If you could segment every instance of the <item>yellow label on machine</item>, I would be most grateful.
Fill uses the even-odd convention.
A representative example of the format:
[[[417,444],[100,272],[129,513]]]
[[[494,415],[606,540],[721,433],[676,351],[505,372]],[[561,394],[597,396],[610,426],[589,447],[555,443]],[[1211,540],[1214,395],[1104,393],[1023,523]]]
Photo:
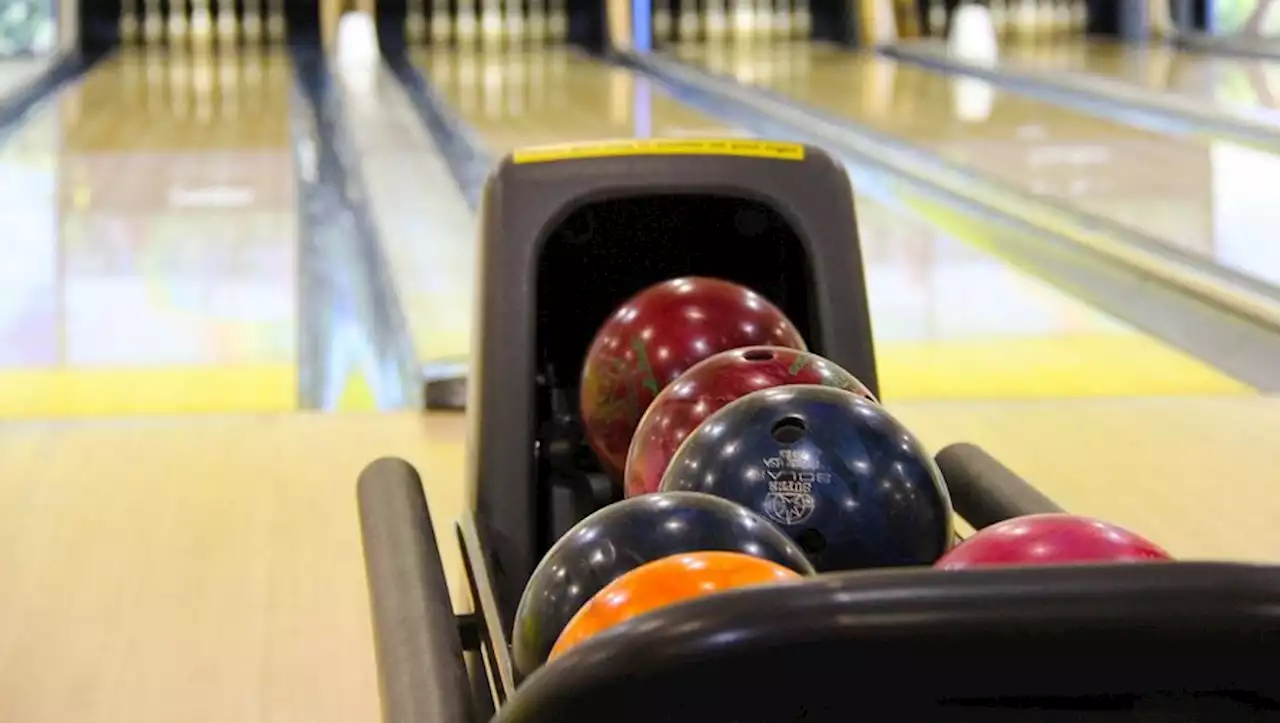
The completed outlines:
[[[539,146],[516,150],[513,154],[513,163],[526,164],[582,159],[649,155],[711,155],[765,158],[777,160],[799,161],[805,158],[805,148],[802,144],[734,138],[730,139],[634,139]]]

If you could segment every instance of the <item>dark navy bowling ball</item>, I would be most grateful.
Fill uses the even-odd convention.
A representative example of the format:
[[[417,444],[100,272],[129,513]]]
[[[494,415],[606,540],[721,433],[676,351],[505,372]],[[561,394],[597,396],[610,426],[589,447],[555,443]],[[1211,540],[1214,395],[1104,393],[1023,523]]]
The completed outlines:
[[[706,419],[682,444],[663,478],[661,491],[699,491],[742,503],[776,524],[801,546],[819,571],[932,564],[948,549],[953,537],[952,509],[946,486],[936,465],[917,439],[882,407],[844,389],[812,385],[794,385],[754,392],[734,401]]]
[[[557,639],[576,612],[608,583],[644,564],[676,554],[703,551],[739,552],[772,561],[805,575],[815,571],[803,552],[775,526],[741,505],[709,495],[686,492],[655,493],[615,503],[583,519],[552,546],[533,573],[518,606],[513,633],[513,661],[520,674],[528,675],[546,660]]]

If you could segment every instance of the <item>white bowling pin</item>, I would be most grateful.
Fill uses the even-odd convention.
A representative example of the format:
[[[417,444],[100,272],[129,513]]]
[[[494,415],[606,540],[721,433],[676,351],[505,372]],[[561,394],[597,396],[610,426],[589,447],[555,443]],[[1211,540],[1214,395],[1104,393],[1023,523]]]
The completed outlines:
[[[262,12],[262,0],[244,0],[242,23],[242,32],[246,43],[255,43],[260,41],[263,33]]]
[[[564,42],[568,34],[568,17],[565,0],[548,0],[547,17],[548,38],[551,42],[556,43]]]
[[[213,19],[209,4],[210,0],[192,0],[191,5],[190,32],[193,46],[201,48],[207,47],[213,39]]]
[[[716,42],[724,39],[727,33],[728,13],[726,7],[725,0],[704,0],[706,7],[703,20],[705,28],[705,36],[708,41]]]
[[[546,0],[529,0],[528,16],[526,20],[526,33],[531,43],[538,44],[545,42],[548,33],[546,5]]]
[[[477,19],[478,15],[475,0],[458,0],[457,10],[454,20],[455,27],[454,36],[460,45],[468,46],[472,45],[478,36],[479,32]]]
[[[404,29],[406,42],[411,45],[421,45],[426,39],[428,30],[426,12],[423,0],[406,0],[406,12]]]
[[[1055,19],[1055,11],[1053,5],[1053,0],[1036,0],[1036,26],[1035,31],[1040,37],[1053,34]]]
[[[268,39],[273,43],[281,43],[285,40],[286,28],[286,22],[284,6],[284,0],[266,0],[267,6],[265,25]]]
[[[793,17],[794,9],[791,0],[776,0],[774,8],[773,31],[774,38],[785,39],[790,37],[793,31]]]
[[[132,44],[137,41],[140,33],[140,24],[138,16],[137,0],[122,0],[119,28],[120,39],[123,44]]]
[[[1072,32],[1078,33],[1082,33],[1086,31],[1088,24],[1088,5],[1086,0],[1072,0],[1071,4],[1072,18],[1071,26]]]
[[[495,47],[500,41],[503,28],[502,8],[501,0],[481,0],[480,21],[480,33],[483,44],[487,47]]]
[[[942,0],[931,0],[928,6],[928,22],[931,36],[941,37],[946,30],[947,24],[947,15],[945,2]]]
[[[215,25],[219,43],[228,47],[235,44],[237,37],[238,24],[236,20],[235,4],[234,0],[218,0],[216,12]]]
[[[142,27],[142,34],[145,40],[149,44],[159,43],[163,35],[164,27],[159,0],[144,0]]]
[[[677,27],[677,36],[682,43],[699,39],[700,25],[700,16],[694,0],[681,0],[680,9]]]
[[[957,9],[948,38],[948,51],[950,55],[964,62],[987,67],[993,67],[998,59],[998,40],[989,8],[984,5],[966,2]]]
[[[651,23],[653,38],[654,46],[669,42],[672,38],[674,27],[671,6],[671,0],[653,0],[651,11]]]
[[[184,0],[170,0],[169,7],[169,13],[167,30],[169,43],[171,47],[181,46],[185,44],[188,29],[185,4]]]
[[[1035,34],[1038,19],[1038,15],[1035,0],[1017,0],[1011,19],[1011,31],[1019,35],[1029,37]]]
[[[794,0],[794,9],[792,15],[792,33],[791,37],[801,40],[809,40],[812,33],[812,16],[810,4],[810,0]]]
[[[430,9],[429,22],[430,33],[433,44],[442,45],[448,43],[452,35],[453,25],[449,5],[449,0],[432,0]]]
[[[509,44],[522,44],[526,32],[525,21],[521,0],[505,0],[505,31]]]

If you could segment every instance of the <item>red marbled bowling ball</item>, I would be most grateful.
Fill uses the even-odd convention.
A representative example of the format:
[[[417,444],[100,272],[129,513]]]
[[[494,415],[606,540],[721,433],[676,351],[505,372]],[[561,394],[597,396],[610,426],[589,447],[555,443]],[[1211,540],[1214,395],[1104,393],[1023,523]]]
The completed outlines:
[[[664,389],[654,400],[642,418],[632,439],[625,471],[625,490],[628,497],[658,491],[662,477],[681,442],[710,415],[736,399],[758,390],[792,384],[814,384],[842,388],[875,402],[875,397],[863,383],[846,370],[821,356],[802,350],[777,347],[747,347],[719,353],[693,366]]]
[[[580,391],[580,409],[587,439],[605,471],[616,480],[622,476],[632,435],[648,406],[665,386],[699,361],[719,352],[740,347],[766,345],[805,350],[805,342],[797,329],[775,305],[749,289],[727,281],[702,277],[684,277],[657,284],[637,293],[616,310],[596,333],[584,363]]]
[[[950,550],[935,563],[935,567],[950,570],[998,566],[1125,563],[1168,561],[1173,559],[1170,554],[1154,543],[1132,532],[1111,523],[1087,517],[1062,513],[1049,513],[1015,517],[984,528]]]

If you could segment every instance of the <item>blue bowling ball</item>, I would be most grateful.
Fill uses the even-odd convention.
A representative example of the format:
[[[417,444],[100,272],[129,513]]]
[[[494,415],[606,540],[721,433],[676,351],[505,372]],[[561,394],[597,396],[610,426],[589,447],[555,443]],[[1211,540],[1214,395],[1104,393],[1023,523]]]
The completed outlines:
[[[528,675],[545,662],[558,637],[579,609],[607,584],[639,566],[671,555],[699,551],[723,551],[738,552],[766,559],[806,575],[814,572],[812,565],[794,542],[763,518],[740,505],[714,496],[688,492],[653,493],[614,503],[590,515],[568,531],[550,549],[534,571],[523,592],[515,617],[512,644],[513,664],[522,675]]]
[[[680,446],[662,480],[661,491],[700,491],[738,502],[770,520],[797,542],[819,571],[932,564],[947,550],[954,536],[950,497],[939,469],[917,439],[883,407],[842,389],[812,385],[792,385],[754,392],[729,404],[706,419]]]

